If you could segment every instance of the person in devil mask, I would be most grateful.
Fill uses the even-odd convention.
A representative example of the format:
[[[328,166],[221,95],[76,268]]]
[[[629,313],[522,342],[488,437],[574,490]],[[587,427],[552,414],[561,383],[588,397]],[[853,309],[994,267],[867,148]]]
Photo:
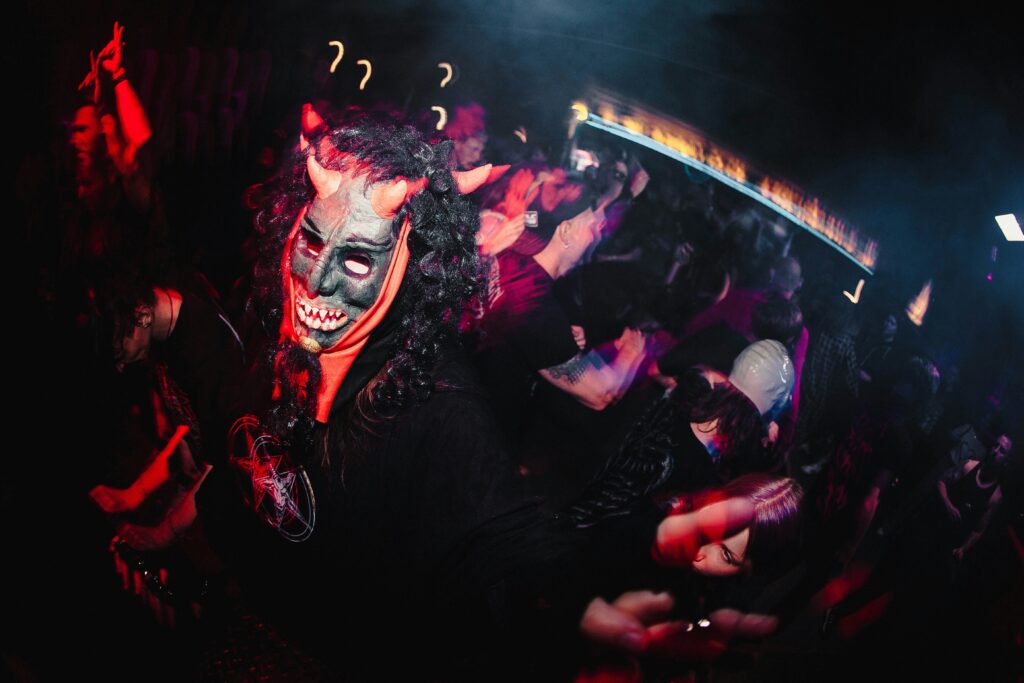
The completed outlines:
[[[274,612],[290,637],[331,661],[329,668],[376,676],[384,669],[430,670],[441,664],[489,661],[496,629],[508,633],[546,588],[558,584],[557,571],[541,567],[568,550],[524,494],[513,463],[506,456],[491,413],[457,346],[457,323],[462,306],[479,282],[475,240],[477,210],[462,197],[489,179],[492,167],[450,172],[451,141],[426,141],[418,131],[381,114],[360,114],[330,127],[307,105],[301,142],[290,165],[251,196],[262,202],[255,221],[263,243],[253,282],[264,328],[274,336],[264,363],[272,383],[269,406],[238,419],[232,430],[230,458],[249,504],[277,535],[253,560],[256,603]],[[583,597],[573,607],[582,615]],[[327,614],[332,628],[320,628]]]
[[[265,197],[255,222],[264,242],[254,278],[264,327],[274,333],[265,362],[272,381],[269,406],[240,418],[231,431],[229,456],[250,505],[272,531],[249,563],[248,597],[270,620],[258,622],[260,652],[286,651],[304,667],[293,679],[323,679],[345,672],[345,680],[394,680],[401,676],[446,680],[566,680],[571,677],[580,619],[593,596],[619,589],[631,557],[646,570],[663,511],[637,517],[636,531],[598,542],[559,519],[545,517],[524,491],[489,408],[456,343],[459,312],[480,281],[475,250],[476,210],[463,198],[495,173],[489,166],[458,172],[450,171],[451,141],[426,141],[418,131],[383,115],[359,114],[331,127],[308,107],[293,163],[252,197]],[[286,676],[282,663],[255,662]],[[262,623],[281,630],[270,637]]]

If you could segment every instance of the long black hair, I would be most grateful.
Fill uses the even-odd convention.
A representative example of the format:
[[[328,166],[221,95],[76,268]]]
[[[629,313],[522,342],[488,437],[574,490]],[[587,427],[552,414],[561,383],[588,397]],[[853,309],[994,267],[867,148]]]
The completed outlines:
[[[338,170],[346,155],[368,165],[367,183],[377,183],[400,177],[429,180],[424,190],[413,196],[395,217],[391,229],[396,237],[407,217],[412,221],[408,241],[410,257],[399,294],[387,316],[387,324],[393,328],[393,350],[381,368],[355,397],[340,432],[332,424],[330,440],[352,441],[350,437],[371,423],[389,419],[408,406],[426,399],[436,387],[432,375],[444,350],[457,343],[457,323],[465,302],[478,291],[481,280],[475,239],[478,223],[477,209],[459,194],[450,170],[451,140],[429,140],[416,129],[385,113],[369,113],[350,109],[309,142],[317,149],[332,148],[338,152],[317,157],[323,167]],[[287,238],[300,210],[314,198],[315,191],[306,173],[306,153],[297,149],[272,181],[250,189],[249,203],[256,210],[255,225],[262,243],[254,275],[255,293],[266,333],[276,340],[283,313],[281,262]],[[288,342],[270,345],[267,361],[276,365],[276,377],[307,375],[304,388],[280,382],[281,394],[266,416],[267,426],[286,444],[303,443],[311,438],[320,370],[316,357]]]
[[[718,383],[712,388],[698,366],[687,371],[680,379],[677,399],[687,408],[690,422],[699,424],[714,423],[714,429],[717,435],[716,442],[721,457],[715,466],[722,478],[729,479],[744,473],[769,469],[775,464],[769,461],[763,441],[767,433],[765,425],[755,404],[737,388],[727,381]]]

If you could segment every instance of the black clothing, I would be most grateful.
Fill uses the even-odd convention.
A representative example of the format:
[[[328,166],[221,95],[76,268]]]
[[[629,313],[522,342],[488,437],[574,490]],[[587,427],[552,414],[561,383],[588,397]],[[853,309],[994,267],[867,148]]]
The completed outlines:
[[[477,360],[483,382],[489,388],[503,430],[508,437],[518,436],[524,424],[538,378],[537,371],[565,363],[578,354],[579,350],[572,334],[570,322],[553,294],[554,280],[532,257],[506,252],[497,258],[498,275],[495,286],[489,294],[482,326],[482,337]]]
[[[657,400],[630,431],[618,453],[610,459],[602,472],[591,484],[579,501],[570,508],[569,515],[579,527],[589,527],[605,519],[630,513],[633,504],[645,497],[661,492],[690,492],[708,488],[721,483],[711,455],[691,430],[689,410],[676,398],[670,395]]]
[[[310,646],[319,656],[344,660],[332,665],[380,679],[382,670],[431,670],[443,665],[446,679],[488,663],[490,679],[511,675],[492,658],[510,655],[521,640],[530,640],[529,652],[546,639],[563,645],[574,630],[587,600],[597,594],[606,576],[598,563],[611,553],[588,550],[592,540],[540,514],[535,503],[524,496],[522,482],[502,447],[495,423],[471,374],[462,362],[450,361],[434,374],[436,389],[425,402],[410,407],[393,418],[369,425],[358,456],[346,458],[332,451],[330,467],[306,457],[304,468],[315,501],[312,514],[305,513],[308,532],[300,544],[277,541],[263,552],[261,575],[254,587],[265,591],[259,602],[276,612],[286,637]],[[304,484],[300,473],[277,463],[278,485],[293,487],[282,500],[294,500]],[[340,427],[343,409],[322,430]],[[254,491],[267,473],[253,473]],[[295,541],[294,525],[280,530]],[[534,660],[529,656],[516,664],[519,668]],[[651,543],[654,529],[650,527],[644,542]]]
[[[723,323],[702,329],[679,343],[658,360],[658,368],[662,375],[677,377],[696,365],[704,365],[728,375],[735,359],[750,343],[746,336]]]
[[[975,531],[982,531],[982,522],[990,504],[991,497],[999,487],[1002,468],[991,461],[982,460],[966,474],[949,486],[948,497],[962,514],[962,518],[960,528]]]
[[[227,318],[217,305],[204,297],[181,289],[182,302],[171,335],[154,349],[154,356],[167,366],[169,374],[185,394],[198,419],[204,444],[203,450],[193,456],[215,465],[224,462],[225,452],[224,440],[233,414],[241,400],[243,367],[243,354],[241,341]]]

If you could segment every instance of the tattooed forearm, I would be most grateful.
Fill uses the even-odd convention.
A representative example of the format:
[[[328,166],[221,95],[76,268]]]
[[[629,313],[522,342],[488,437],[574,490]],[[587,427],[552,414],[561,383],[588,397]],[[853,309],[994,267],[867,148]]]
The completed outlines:
[[[605,364],[600,356],[593,352],[585,354],[580,354],[562,364],[546,369],[554,381],[564,379],[571,384],[575,384],[580,381],[589,368],[599,369]]]

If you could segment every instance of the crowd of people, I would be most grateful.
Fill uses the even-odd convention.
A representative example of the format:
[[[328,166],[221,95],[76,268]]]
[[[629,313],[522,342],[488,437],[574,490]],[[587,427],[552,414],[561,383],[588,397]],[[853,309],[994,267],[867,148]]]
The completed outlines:
[[[107,541],[82,555],[81,579],[103,585],[107,561],[126,602],[114,602],[99,588],[88,609],[115,609],[125,623],[159,623],[142,652],[146,657],[172,642],[180,654],[171,671],[207,678],[386,680],[415,673],[440,680],[667,680],[708,674],[711,663],[746,652],[810,613],[827,636],[849,640],[965,613],[971,584],[992,567],[983,542],[1018,509],[1013,420],[995,405],[967,406],[956,366],[939,366],[901,308],[882,301],[851,303],[837,291],[806,291],[797,248],[797,229],[646,152],[606,137],[578,141],[574,159],[517,138],[489,138],[484,106],[457,107],[443,133],[423,130],[393,113],[306,105],[275,153],[279,168],[244,193],[254,219],[252,235],[236,248],[232,289],[220,292],[173,244],[164,204],[150,122],[121,59],[122,26],[115,24],[113,39],[92,57],[69,129],[73,182],[60,228],[60,263],[43,265],[38,275],[46,317],[57,325],[53,352],[75,361],[62,380],[79,404],[69,419],[80,438],[103,447],[69,464],[63,495],[91,507],[74,510],[91,524],[77,542]]]

